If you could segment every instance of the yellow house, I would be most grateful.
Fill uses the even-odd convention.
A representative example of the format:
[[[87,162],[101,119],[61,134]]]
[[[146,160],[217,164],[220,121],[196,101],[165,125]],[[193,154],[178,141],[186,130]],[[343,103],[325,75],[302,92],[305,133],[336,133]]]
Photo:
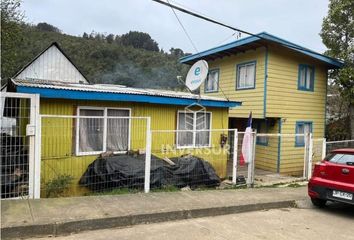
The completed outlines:
[[[242,101],[242,106],[229,111],[229,127],[244,130],[251,110],[253,115],[253,128],[257,129],[257,133],[280,133],[284,137],[257,137],[256,167],[280,173],[297,174],[301,173],[303,169],[304,138],[300,136],[291,136],[291,134],[299,134],[309,131],[313,133],[314,138],[323,138],[325,133],[325,114],[328,70],[339,68],[344,64],[340,61],[320,54],[313,51],[267,33],[263,32],[254,36],[248,37],[192,55],[181,58],[179,62],[191,65],[198,60],[203,59],[207,61],[209,66],[209,76],[200,92],[205,96],[225,97],[229,99]]]
[[[46,186],[52,180],[61,175],[70,175],[74,179],[71,194],[82,194],[83,190],[77,183],[87,168],[100,154],[108,151],[124,154],[130,151],[146,151],[146,141],[147,117],[151,118],[151,131],[168,130],[168,132],[157,132],[152,134],[152,154],[161,157],[180,156],[188,151],[210,162],[220,177],[226,177],[226,163],[228,155],[226,151],[213,154],[196,153],[197,149],[223,148],[220,145],[222,134],[228,135],[228,131],[212,131],[216,129],[228,129],[228,118],[229,108],[239,107],[241,103],[237,101],[229,101],[224,98],[200,95],[183,92],[131,88],[119,85],[99,84],[90,84],[69,58],[65,54],[57,43],[53,43],[28,64],[13,77],[8,87],[8,91],[40,95],[41,133],[41,182],[42,196],[46,195]],[[194,130],[198,129],[197,122],[204,121],[205,133],[195,133]],[[175,130],[188,130],[188,133],[182,132],[176,133]],[[197,107],[203,107],[203,112],[199,113]],[[204,114],[204,118],[200,118],[199,114]],[[190,123],[187,127],[186,121]]]

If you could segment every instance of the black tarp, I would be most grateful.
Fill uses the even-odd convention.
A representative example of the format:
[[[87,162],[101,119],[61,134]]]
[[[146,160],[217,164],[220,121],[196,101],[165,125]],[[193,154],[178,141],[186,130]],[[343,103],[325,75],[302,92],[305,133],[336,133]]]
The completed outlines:
[[[145,167],[145,155],[140,155],[136,156],[130,155],[118,155],[107,157],[100,157],[90,164],[78,183],[87,187],[93,191],[100,191],[111,190],[117,188],[136,188],[141,189],[144,187]],[[173,186],[181,188],[188,186],[194,188],[204,186],[211,187],[220,185],[220,179],[211,165],[206,161],[197,157],[189,155],[170,159],[176,164],[171,165],[153,155],[151,157],[150,188],[159,188],[165,186]]]

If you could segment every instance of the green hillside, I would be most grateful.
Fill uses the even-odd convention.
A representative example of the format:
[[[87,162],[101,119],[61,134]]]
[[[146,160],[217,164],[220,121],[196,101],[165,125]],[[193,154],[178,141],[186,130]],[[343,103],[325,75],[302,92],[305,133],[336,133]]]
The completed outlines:
[[[45,48],[54,41],[58,42],[67,54],[86,76],[91,83],[106,83],[119,84],[136,87],[160,88],[171,89],[184,89],[177,81],[177,76],[185,76],[188,69],[188,67],[178,63],[178,59],[185,54],[179,49],[172,49],[167,53],[159,49],[157,44],[147,33],[132,32],[119,36],[111,34],[105,35],[97,33],[88,34],[84,33],[82,37],[73,36],[61,33],[61,31],[50,24],[42,23],[35,26],[24,23],[11,23],[16,25],[16,28],[7,28],[7,32],[17,28],[16,37],[16,44],[12,44],[12,38],[7,42],[6,36],[2,37],[2,64],[1,75],[3,80],[7,79],[15,74],[18,70],[32,59]]]

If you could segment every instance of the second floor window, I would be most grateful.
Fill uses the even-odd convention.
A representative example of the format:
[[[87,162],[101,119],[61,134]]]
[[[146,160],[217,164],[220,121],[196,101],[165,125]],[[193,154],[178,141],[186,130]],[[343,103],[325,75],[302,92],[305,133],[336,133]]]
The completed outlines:
[[[256,63],[254,60],[253,62],[245,63],[237,65],[237,73],[236,90],[249,89],[255,88],[256,65]]]
[[[205,82],[205,92],[216,92],[218,91],[219,79],[219,70],[215,69],[217,70],[211,70],[209,73],[207,80]]]
[[[312,66],[301,64],[299,65],[298,88],[300,90],[309,91],[313,91],[314,89],[314,67]]]

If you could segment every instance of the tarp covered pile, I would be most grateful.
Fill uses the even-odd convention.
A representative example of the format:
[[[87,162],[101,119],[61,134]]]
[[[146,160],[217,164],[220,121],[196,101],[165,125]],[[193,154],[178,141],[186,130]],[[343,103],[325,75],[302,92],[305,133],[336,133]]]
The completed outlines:
[[[115,188],[144,188],[145,166],[145,155],[140,155],[136,156],[130,155],[117,155],[108,157],[100,157],[91,164],[81,178],[79,182],[81,186],[85,186],[94,191],[100,191],[111,190]],[[181,188],[188,186],[192,188],[204,186],[210,187],[220,185],[220,179],[211,165],[206,161],[200,158],[190,155],[169,159],[175,164],[170,164],[162,159],[152,155],[151,160],[150,188],[160,188],[166,186],[173,186]]]

